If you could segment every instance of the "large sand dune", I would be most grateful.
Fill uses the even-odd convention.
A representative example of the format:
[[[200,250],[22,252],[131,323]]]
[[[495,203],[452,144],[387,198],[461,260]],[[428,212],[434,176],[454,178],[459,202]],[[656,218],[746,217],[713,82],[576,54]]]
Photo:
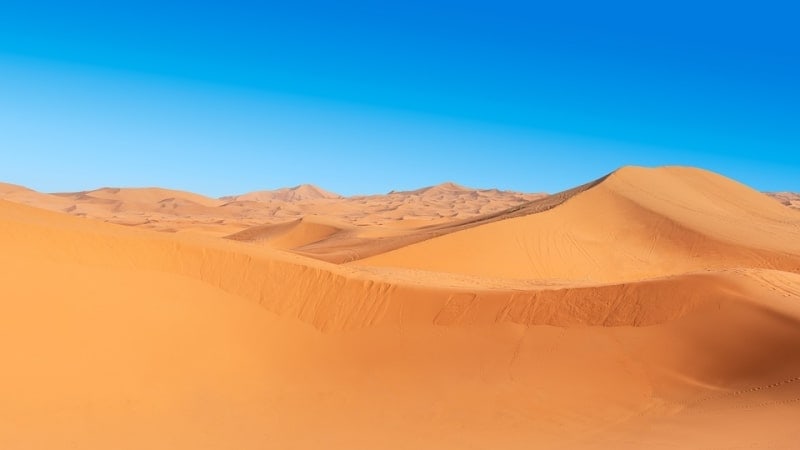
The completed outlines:
[[[329,212],[275,222],[236,215],[237,208],[261,208],[273,199],[220,201],[160,190],[105,190],[70,195],[47,195],[4,184],[0,212],[0,342],[0,449],[195,449],[330,448],[334,449],[725,448],[794,448],[800,440],[800,224],[800,213],[722,176],[691,168],[626,169],[562,195],[493,205],[486,211],[402,224],[424,192],[390,194],[381,198],[404,211],[360,224],[357,204],[337,198],[313,199]],[[122,218],[172,199],[174,233],[163,233],[50,211],[82,194],[100,213],[110,204]],[[433,190],[447,212],[463,194],[486,201],[453,184]],[[330,215],[334,201],[348,214]],[[168,216],[150,211],[149,221]]]
[[[497,277],[571,280],[594,282],[628,281],[713,268],[736,267],[756,267],[795,270],[800,267],[800,215],[757,192],[713,173],[684,168],[666,168],[658,169],[624,168],[584,191],[572,196],[561,206],[539,213],[520,216],[508,214],[508,219],[474,226],[362,260],[360,264],[399,267]]]

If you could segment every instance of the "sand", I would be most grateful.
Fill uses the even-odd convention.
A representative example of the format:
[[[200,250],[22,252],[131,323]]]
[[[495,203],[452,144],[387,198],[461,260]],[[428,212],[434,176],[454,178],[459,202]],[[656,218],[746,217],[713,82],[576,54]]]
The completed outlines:
[[[800,209],[800,194],[789,192],[776,192],[767,194],[779,201],[783,204],[790,207]]]
[[[216,199],[161,189],[105,189],[75,194],[45,194],[0,184],[0,346],[0,449],[311,449],[459,449],[600,448],[617,449],[794,448],[800,440],[800,244],[800,212],[733,181],[703,170],[673,167],[652,169],[629,167],[575,190],[549,197],[472,190],[453,185],[356,200],[306,188],[292,198]],[[289,220],[266,213],[277,201],[301,213]],[[139,216],[151,223],[109,223]],[[83,208],[83,218],[61,208]]]
[[[311,185],[303,185],[271,191],[258,191],[215,199],[184,191],[158,188],[102,188],[89,191],[45,194],[11,184],[0,183],[0,198],[41,208],[123,225],[165,232],[196,233],[220,237],[235,234],[253,227],[256,235],[265,226],[286,224],[304,218],[361,227],[359,233],[367,236],[382,235],[390,228],[409,229],[494,213],[542,197],[546,194],[527,194],[489,189],[471,189],[447,183],[418,190],[377,195],[344,197]]]

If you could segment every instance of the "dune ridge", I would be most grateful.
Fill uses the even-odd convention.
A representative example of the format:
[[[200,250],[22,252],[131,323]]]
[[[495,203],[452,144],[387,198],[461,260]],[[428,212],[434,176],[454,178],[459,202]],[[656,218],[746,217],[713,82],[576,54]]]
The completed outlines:
[[[800,219],[796,212],[771,201],[762,194],[709,172],[684,168],[647,169],[625,168],[594,184],[577,194],[565,194],[566,201],[558,207],[542,211],[525,208],[498,216],[478,227],[470,227],[364,259],[355,264],[385,266],[496,277],[588,280],[600,282],[637,279],[704,269],[742,266],[797,271],[800,248]],[[433,255],[459,256],[437,258]]]

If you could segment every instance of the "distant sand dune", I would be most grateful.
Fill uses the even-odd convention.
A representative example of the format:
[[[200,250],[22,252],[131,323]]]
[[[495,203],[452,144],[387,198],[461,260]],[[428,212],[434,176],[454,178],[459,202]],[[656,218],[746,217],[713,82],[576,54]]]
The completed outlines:
[[[789,192],[778,192],[776,193],[769,193],[769,195],[776,199],[783,204],[790,207],[800,209],[800,194]]]
[[[228,239],[250,242],[267,242],[272,248],[291,249],[317,242],[343,232],[351,227],[341,224],[335,224],[330,221],[324,222],[307,218],[271,225],[261,225],[249,228],[227,236]]]
[[[261,191],[215,199],[183,191],[157,188],[107,188],[71,193],[44,194],[16,185],[0,184],[0,199],[109,222],[159,231],[200,233],[215,236],[225,236],[253,227],[277,225],[310,216],[311,220],[333,221],[346,224],[370,227],[409,229],[492,213],[540,197],[544,194],[524,194],[494,190],[476,190],[444,184],[407,192],[395,192],[383,195],[343,197],[311,185],[303,185],[271,191]],[[374,236],[377,230],[373,229],[365,234]]]
[[[291,202],[326,199],[337,199],[342,197],[337,194],[326,191],[316,186],[306,184],[288,188],[284,188],[272,191],[258,191],[236,196],[224,197],[221,200],[228,201],[247,201],[266,202],[276,200],[286,202]]]
[[[154,205],[169,199],[185,201],[194,204],[200,205],[211,208],[222,205],[222,201],[189,192],[156,188],[103,188],[91,191],[87,191],[73,194],[58,194],[69,197],[88,197],[140,204],[147,204]]]

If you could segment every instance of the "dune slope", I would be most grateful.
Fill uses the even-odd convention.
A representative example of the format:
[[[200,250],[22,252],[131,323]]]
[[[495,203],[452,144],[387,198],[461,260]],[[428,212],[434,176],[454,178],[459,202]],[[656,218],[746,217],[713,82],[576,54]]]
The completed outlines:
[[[603,283],[636,280],[713,268],[754,267],[796,270],[800,267],[800,215],[753,190],[713,173],[690,168],[624,168],[584,191],[571,196],[561,205],[542,212],[527,211],[508,213],[489,223],[477,221],[476,225],[358,261],[358,265],[385,266],[505,278],[570,280]]]

